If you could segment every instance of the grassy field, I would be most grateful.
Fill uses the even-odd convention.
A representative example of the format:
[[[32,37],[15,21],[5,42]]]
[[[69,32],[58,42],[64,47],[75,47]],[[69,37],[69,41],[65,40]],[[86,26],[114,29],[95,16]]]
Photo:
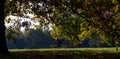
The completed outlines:
[[[7,58],[11,59],[9,58],[14,59],[120,59],[120,49],[119,47],[117,52],[116,49],[117,48],[42,48],[38,49],[9,49],[10,53],[11,51],[11,56]]]
[[[44,52],[48,51],[46,52],[55,52],[53,51],[57,52],[61,51],[62,52],[73,52],[71,51],[76,52],[74,51],[79,52],[83,52],[94,53],[92,52],[97,53],[120,53],[120,48],[119,46],[118,51],[116,51],[116,48],[47,48],[33,49],[10,49],[8,50],[12,52],[16,52],[29,51],[33,51]]]

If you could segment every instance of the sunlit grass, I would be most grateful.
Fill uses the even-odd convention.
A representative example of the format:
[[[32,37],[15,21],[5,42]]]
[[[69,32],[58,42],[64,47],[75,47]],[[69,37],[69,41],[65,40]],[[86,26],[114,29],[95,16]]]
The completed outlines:
[[[62,59],[87,59],[85,58],[92,59],[119,59],[120,57],[120,48],[119,46],[118,51],[116,51],[116,48],[46,48],[32,49],[9,49],[9,50],[11,53],[11,55],[7,57],[3,58],[1,56],[0,59],[6,59],[4,58],[8,59],[59,59],[57,58]]]
[[[120,53],[120,48],[119,46],[118,51],[116,51],[116,48],[47,48],[33,49],[9,49],[10,52],[25,52],[23,51],[33,52],[37,51],[38,52],[78,52],[87,53],[85,52],[90,53]]]

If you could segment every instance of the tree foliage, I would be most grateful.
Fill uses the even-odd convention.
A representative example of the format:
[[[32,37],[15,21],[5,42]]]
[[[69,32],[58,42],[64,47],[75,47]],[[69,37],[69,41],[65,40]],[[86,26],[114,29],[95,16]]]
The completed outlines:
[[[119,22],[120,23],[119,19],[120,13],[120,4],[118,0],[104,0],[106,1],[102,0],[80,0],[74,1],[70,0],[68,1],[62,0],[58,0],[58,2],[62,5],[64,5],[64,8],[67,8],[71,10],[80,17],[82,17],[77,20],[80,21],[82,20],[82,24],[81,22],[79,27],[80,29],[80,34],[78,35],[80,39],[81,38],[86,36],[90,36],[94,34],[95,33],[101,37],[103,39],[108,42],[112,45],[113,44],[114,46],[115,42],[116,41],[120,42],[119,40],[120,36],[119,38],[120,34],[120,30],[119,32],[120,29],[119,24],[120,26]],[[72,12],[71,14],[73,14]],[[64,10],[65,12],[65,9]]]
[[[120,1],[118,0],[14,0],[8,1],[10,0],[4,0],[6,1],[5,6],[5,13],[6,15],[11,13],[12,14],[21,16],[25,16],[23,14],[29,11],[38,16],[35,17],[39,17],[41,16],[47,19],[48,21],[48,23],[43,22],[46,26],[50,23],[54,24],[53,29],[54,30],[50,32],[53,37],[59,37],[68,39],[73,40],[77,39],[78,40],[82,39],[87,36],[89,36],[91,37],[95,35],[99,36],[106,42],[110,45],[114,46],[115,42],[120,42]],[[12,8],[9,8],[10,7]]]

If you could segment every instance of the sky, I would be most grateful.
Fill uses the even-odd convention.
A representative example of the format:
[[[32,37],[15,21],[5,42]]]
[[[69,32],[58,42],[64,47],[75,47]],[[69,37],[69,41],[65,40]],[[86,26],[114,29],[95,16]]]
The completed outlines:
[[[11,28],[16,28],[18,25],[18,21],[20,24],[21,25],[22,25],[22,23],[27,21],[27,23],[28,21],[30,25],[29,28],[34,29],[36,29],[35,25],[36,26],[40,26],[40,20],[42,19],[38,18],[35,18],[36,16],[32,10],[31,9],[33,6],[34,5],[30,2],[27,4],[31,7],[27,9],[28,10],[24,12],[23,9],[24,5],[23,3],[20,7],[22,8],[20,9],[23,14],[23,17],[18,16],[10,15],[5,18],[5,24],[6,28],[13,27]],[[44,24],[42,27],[43,30],[48,30],[48,31],[52,30],[52,26],[51,28],[52,24],[50,22],[47,28]],[[23,26],[20,26],[20,30],[23,32],[24,32],[26,27]],[[41,7],[39,8],[45,8],[43,6],[43,2],[41,2],[37,4]],[[45,22],[47,22],[49,21],[45,18],[44,17]],[[9,23],[7,22],[10,21]],[[11,1],[13,0],[9,0]],[[18,5],[18,7],[19,7],[19,6]],[[10,14],[11,14],[11,13],[10,12]],[[26,18],[26,16],[27,16],[27,17]]]
[[[24,17],[20,17],[11,15],[7,16],[5,20],[8,20],[6,21],[10,20],[11,19],[11,21],[9,23],[5,22],[6,29],[7,28],[11,26],[13,29],[15,25],[16,26],[19,25],[15,22],[19,20],[20,24],[21,24],[26,21],[29,22],[30,22],[30,24],[29,28],[33,29],[37,29],[36,28],[35,26],[39,26],[40,22],[39,23],[40,18],[36,18],[36,20],[33,20],[35,15],[33,14],[25,14],[25,15],[30,17],[28,18]],[[21,26],[20,29],[23,33],[24,32],[26,27]],[[47,27],[43,25],[42,28],[43,30],[47,30],[48,28]],[[51,22],[48,26],[50,31],[51,30],[52,30],[51,26],[52,26]],[[46,19],[46,21],[47,21],[47,20]],[[9,19],[9,18],[10,18],[10,19]]]

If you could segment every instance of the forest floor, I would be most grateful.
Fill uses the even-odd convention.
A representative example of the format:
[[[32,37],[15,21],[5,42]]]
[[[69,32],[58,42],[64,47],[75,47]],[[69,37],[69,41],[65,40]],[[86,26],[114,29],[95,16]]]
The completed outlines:
[[[120,48],[119,46],[118,51],[116,51],[116,48],[47,48],[33,49],[9,49],[10,53],[11,51],[11,56],[9,56],[5,58],[0,57],[0,59],[120,59]]]

